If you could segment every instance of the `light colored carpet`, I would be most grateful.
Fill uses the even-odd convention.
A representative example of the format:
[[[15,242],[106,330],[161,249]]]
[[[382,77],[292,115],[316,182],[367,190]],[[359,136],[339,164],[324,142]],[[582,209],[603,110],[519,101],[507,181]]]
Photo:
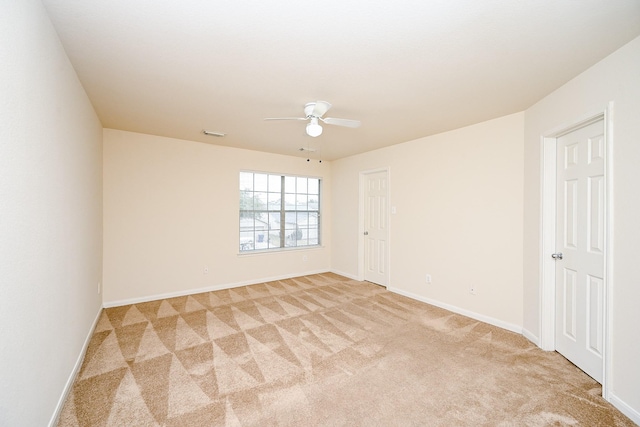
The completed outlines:
[[[379,286],[327,273],[108,309],[103,312],[89,346],[85,360],[61,414],[59,426],[547,426],[568,425],[593,426],[633,426],[632,422],[600,397],[600,385],[555,352],[543,352],[521,336],[390,292]]]

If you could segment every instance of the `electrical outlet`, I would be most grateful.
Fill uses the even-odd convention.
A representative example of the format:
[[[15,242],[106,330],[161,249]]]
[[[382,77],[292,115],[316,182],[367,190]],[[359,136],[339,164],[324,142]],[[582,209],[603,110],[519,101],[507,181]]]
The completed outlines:
[[[475,285],[472,285],[470,288],[470,294],[475,295],[476,295],[476,289]]]
[[[203,272],[203,274],[207,274],[209,273],[209,269],[208,267],[204,267]]]
[[[427,284],[431,284],[432,280],[432,278],[430,274],[426,274],[425,281]]]
[[[308,261],[308,257],[307,255],[303,255],[302,260],[304,261],[302,262],[306,262]]]

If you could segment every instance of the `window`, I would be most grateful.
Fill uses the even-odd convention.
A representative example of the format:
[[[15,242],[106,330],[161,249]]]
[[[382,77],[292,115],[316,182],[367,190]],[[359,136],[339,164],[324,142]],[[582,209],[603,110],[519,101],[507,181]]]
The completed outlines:
[[[320,188],[321,180],[317,178],[253,172],[240,172],[240,191],[239,208],[240,235],[239,244],[240,252],[244,252],[299,247],[318,246],[320,242],[319,234],[320,198]]]

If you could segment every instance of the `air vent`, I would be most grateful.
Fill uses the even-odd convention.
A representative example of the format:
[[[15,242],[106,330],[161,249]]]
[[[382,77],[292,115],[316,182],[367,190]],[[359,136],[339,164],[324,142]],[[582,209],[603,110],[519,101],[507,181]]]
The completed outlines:
[[[207,130],[203,130],[203,134],[210,136],[220,137],[224,137],[226,135],[225,133],[212,131]]]

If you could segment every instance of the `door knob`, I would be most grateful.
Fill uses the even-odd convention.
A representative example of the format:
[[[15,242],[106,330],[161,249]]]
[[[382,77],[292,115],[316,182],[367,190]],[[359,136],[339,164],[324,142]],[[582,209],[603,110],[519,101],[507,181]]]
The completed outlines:
[[[562,260],[563,258],[563,254],[559,252],[560,253],[555,253],[550,256],[555,260]]]
[[[367,230],[366,232],[365,230],[364,235],[368,235],[369,234]]]

